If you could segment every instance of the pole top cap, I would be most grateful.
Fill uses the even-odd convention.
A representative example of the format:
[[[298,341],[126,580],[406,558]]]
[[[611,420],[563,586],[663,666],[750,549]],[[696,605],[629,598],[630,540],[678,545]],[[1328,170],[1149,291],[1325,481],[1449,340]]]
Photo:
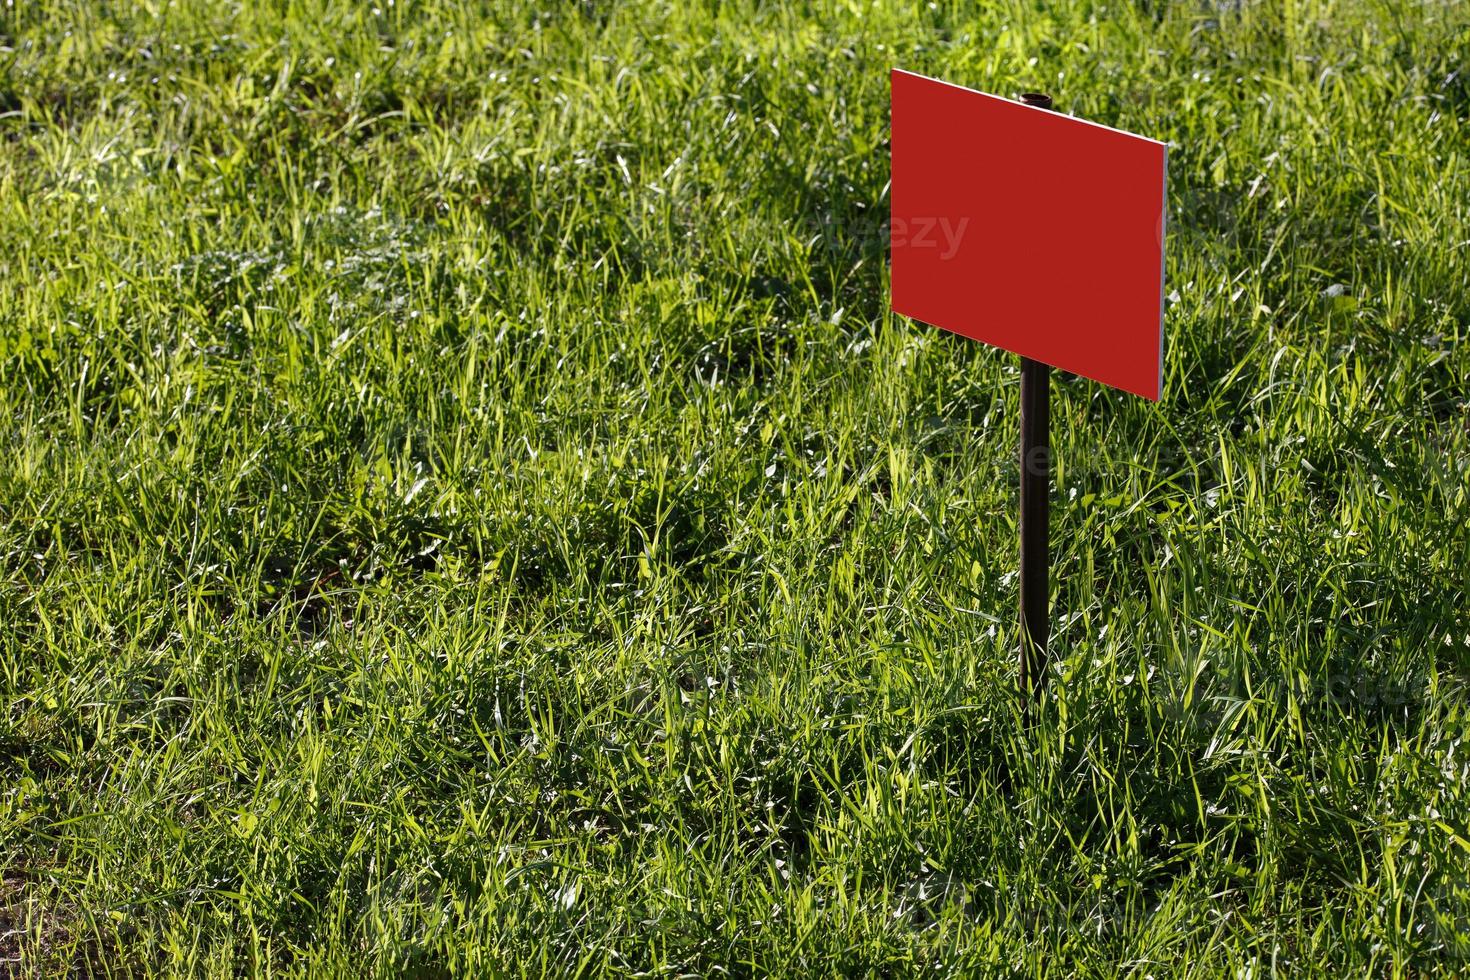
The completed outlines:
[[[1034,107],[1044,109],[1052,109],[1052,100],[1050,95],[1044,93],[1034,92],[1026,92],[1021,94],[1020,100],[1023,104]]]

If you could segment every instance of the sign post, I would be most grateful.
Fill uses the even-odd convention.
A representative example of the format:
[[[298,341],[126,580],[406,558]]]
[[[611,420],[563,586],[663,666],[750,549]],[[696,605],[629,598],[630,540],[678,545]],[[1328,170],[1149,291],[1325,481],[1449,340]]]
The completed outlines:
[[[1049,514],[1050,466],[1049,427],[1050,366],[1031,359],[1022,357],[1020,402],[1021,456],[1019,504],[1020,573],[1019,602],[1020,645],[1018,675],[1022,691],[1036,695],[1045,685],[1047,677],[1047,647],[1049,635]]]
[[[1053,366],[1156,401],[1162,390],[1164,220],[1167,147],[1158,141],[1052,112],[1050,96],[1030,92],[1016,102],[900,70],[892,71],[891,293],[894,312],[1021,355],[1019,531],[1020,559],[1018,676],[1023,693],[1038,698],[1048,678],[1049,596],[1050,371]]]
[[[1019,633],[1018,680],[1022,692],[1037,697],[1048,678],[1049,601],[1050,384],[1051,366],[1025,356],[1021,357],[1020,408],[1019,545]],[[1027,92],[1021,96],[1021,104],[1049,110],[1053,104],[1049,95]]]

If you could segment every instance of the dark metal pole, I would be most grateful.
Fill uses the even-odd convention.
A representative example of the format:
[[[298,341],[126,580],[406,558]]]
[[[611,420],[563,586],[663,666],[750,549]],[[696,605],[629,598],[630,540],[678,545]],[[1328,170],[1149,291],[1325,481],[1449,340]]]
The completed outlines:
[[[1021,431],[1020,450],[1021,455],[1019,527],[1020,547],[1020,613],[1021,643],[1019,661],[1019,678],[1023,692],[1037,696],[1047,681],[1047,648],[1049,633],[1049,495],[1050,485],[1049,404],[1050,366],[1024,357],[1021,362],[1020,420]]]
[[[1021,358],[1019,531],[1020,545],[1020,648],[1018,664],[1022,694],[1038,697],[1048,678],[1049,600],[1049,511],[1050,465],[1049,425],[1050,366],[1025,357]],[[1052,98],[1040,93],[1024,93],[1020,99],[1024,104],[1050,110]]]

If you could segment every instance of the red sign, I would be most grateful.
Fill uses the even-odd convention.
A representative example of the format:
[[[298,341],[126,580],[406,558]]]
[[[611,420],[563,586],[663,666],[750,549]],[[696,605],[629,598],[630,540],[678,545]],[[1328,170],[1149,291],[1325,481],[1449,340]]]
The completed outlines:
[[[1166,146],[1158,141],[895,69],[892,73],[891,293],[895,312],[1157,401],[1161,390]]]

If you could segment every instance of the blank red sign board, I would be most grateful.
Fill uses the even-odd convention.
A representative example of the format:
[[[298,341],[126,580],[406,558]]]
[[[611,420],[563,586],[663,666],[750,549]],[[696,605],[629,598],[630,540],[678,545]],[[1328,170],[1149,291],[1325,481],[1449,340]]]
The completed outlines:
[[[892,73],[891,294],[895,312],[1154,400],[1159,399],[1162,379],[1163,267],[1166,145],[1158,141],[896,69]]]

